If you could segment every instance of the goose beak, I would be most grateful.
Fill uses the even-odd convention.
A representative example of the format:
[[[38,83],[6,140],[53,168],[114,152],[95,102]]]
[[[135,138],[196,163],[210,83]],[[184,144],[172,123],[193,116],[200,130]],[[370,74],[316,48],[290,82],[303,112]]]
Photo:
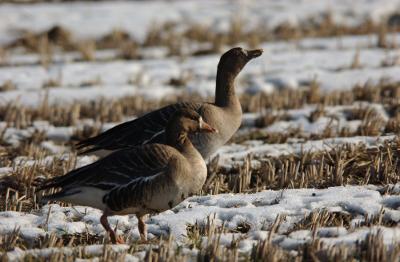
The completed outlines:
[[[263,52],[263,49],[257,49],[253,50],[247,50],[247,55],[249,59],[251,59],[261,56]]]
[[[209,125],[208,123],[204,122],[202,118],[200,118],[199,124],[199,128],[201,132],[218,133],[218,130]]]

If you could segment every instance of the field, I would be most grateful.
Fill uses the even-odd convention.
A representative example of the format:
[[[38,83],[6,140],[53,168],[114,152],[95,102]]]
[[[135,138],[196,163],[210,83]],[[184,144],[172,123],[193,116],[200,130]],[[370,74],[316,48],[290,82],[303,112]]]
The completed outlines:
[[[400,12],[400,1],[379,0],[331,1],[214,1],[169,1],[75,2],[0,3],[0,258],[5,261],[70,261],[91,259],[103,261],[351,261],[400,261],[400,51]],[[41,206],[34,187],[46,178],[57,176],[97,160],[96,155],[78,155],[74,146],[77,141],[97,134],[117,124],[176,101],[213,101],[217,65],[221,54],[234,46],[264,49],[264,54],[247,65],[235,82],[244,114],[241,128],[208,162],[208,177],[201,193],[186,200],[171,210],[148,217],[149,242],[140,242],[136,216],[112,216],[108,221],[126,241],[125,245],[111,245],[99,221],[101,211],[94,208],[57,203]]]

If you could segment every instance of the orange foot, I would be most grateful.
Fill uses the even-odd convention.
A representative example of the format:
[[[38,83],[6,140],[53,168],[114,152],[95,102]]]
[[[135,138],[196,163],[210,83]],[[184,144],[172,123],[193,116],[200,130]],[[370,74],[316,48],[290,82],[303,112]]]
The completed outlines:
[[[116,239],[116,243],[119,244],[125,244],[125,241],[122,236],[117,236]]]
[[[110,232],[110,236],[112,244],[125,244],[125,241],[122,236],[118,235],[117,236],[114,232]]]

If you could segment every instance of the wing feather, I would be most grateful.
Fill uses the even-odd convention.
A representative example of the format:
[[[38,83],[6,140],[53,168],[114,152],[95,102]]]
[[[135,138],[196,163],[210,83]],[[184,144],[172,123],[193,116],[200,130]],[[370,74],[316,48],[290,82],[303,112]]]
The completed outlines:
[[[136,146],[156,141],[165,144],[163,132],[170,117],[177,111],[183,108],[189,108],[198,111],[202,105],[201,103],[187,102],[183,102],[170,105],[149,113],[136,119],[120,124],[94,137],[81,141],[77,144],[77,148],[83,153],[87,153],[101,149],[115,150],[131,146]]]
[[[162,193],[163,187],[167,187],[169,183],[168,177],[163,175],[164,171],[159,173],[152,176],[146,177],[142,177],[134,179],[130,183],[116,187],[111,190],[104,196],[103,201],[111,210],[116,211],[120,211],[126,208],[131,207],[140,207],[145,209],[147,208],[146,203],[150,201],[153,195]]]
[[[117,151],[104,158],[86,166],[74,170],[63,176],[53,178],[45,182],[38,190],[61,187],[63,191],[75,187],[92,186],[107,190],[117,186],[125,185],[136,179],[141,178],[150,177],[166,171],[169,167],[170,158],[178,152],[175,149],[166,145],[153,144],[140,147],[133,147]]]

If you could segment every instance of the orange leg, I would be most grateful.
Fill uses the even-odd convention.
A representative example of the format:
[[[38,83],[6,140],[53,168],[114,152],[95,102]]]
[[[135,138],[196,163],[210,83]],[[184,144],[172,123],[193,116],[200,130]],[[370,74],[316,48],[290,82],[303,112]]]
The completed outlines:
[[[144,219],[144,215],[138,216],[140,215],[136,215],[136,216],[138,220],[138,227],[140,235],[142,241],[147,241],[147,226],[143,220]]]
[[[109,211],[106,209],[100,219],[100,221],[102,225],[109,234],[110,236],[111,242],[114,244],[124,244],[125,242],[121,236],[117,236],[117,235],[113,229],[109,225],[107,217],[109,216]]]

